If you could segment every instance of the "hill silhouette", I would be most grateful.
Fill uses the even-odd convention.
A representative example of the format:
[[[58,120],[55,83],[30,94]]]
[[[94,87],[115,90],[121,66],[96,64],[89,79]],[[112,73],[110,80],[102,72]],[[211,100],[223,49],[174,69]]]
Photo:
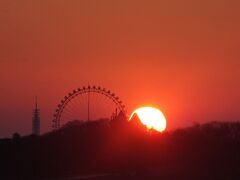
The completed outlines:
[[[85,122],[73,121],[68,123],[60,129],[41,136],[32,136],[21,137],[15,134],[14,139],[0,139],[0,179],[70,179],[71,176],[77,179],[166,179],[236,179],[240,178],[240,123],[228,122],[213,122],[201,125],[197,125],[190,127],[160,134],[153,131],[149,132],[142,126],[136,116],[133,120],[129,122],[122,120],[118,120],[110,122],[104,119],[92,122]]]

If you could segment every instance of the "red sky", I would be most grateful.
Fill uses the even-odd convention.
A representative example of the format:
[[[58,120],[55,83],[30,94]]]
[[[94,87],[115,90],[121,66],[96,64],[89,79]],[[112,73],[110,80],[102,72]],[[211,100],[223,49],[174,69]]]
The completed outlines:
[[[120,96],[127,107],[129,114],[134,108],[147,104],[152,104],[160,108],[165,114],[168,120],[168,128],[172,129],[183,126],[191,125],[195,122],[204,122],[214,120],[240,120],[239,106],[240,102],[240,22],[240,2],[236,0],[161,0],[121,0],[117,1],[107,0],[81,0],[77,1],[50,0],[46,1],[38,0],[10,0],[1,0],[0,5],[0,99],[0,137],[10,136],[14,132],[28,135],[31,131],[31,121],[35,95],[38,95],[41,112],[42,128],[44,132],[49,130],[54,109],[63,96],[73,89],[89,83],[103,86],[110,89]]]

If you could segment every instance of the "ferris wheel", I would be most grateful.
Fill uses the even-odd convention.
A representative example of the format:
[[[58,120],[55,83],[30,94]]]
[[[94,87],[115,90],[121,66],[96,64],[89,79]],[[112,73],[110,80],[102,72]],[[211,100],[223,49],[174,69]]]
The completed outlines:
[[[93,121],[101,119],[110,120],[117,116],[121,113],[125,113],[125,107],[119,97],[117,96],[109,90],[106,89],[99,86],[83,86],[82,88],[78,88],[69,93],[60,101],[54,114],[53,122],[52,126],[55,130],[70,121],[76,120],[83,121]]]

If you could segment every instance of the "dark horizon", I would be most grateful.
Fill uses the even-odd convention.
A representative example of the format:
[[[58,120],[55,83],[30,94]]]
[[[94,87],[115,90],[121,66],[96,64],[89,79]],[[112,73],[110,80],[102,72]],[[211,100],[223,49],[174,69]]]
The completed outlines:
[[[19,137],[16,133],[13,139],[0,139],[1,172],[0,177],[6,179],[81,179],[108,180],[117,179],[121,180],[140,179],[147,179],[151,180],[160,179],[169,180],[178,178],[203,180],[204,179],[238,179],[240,174],[239,167],[240,133],[240,123],[221,123],[217,122],[194,126],[170,132],[157,133],[156,131],[147,131],[136,116],[131,122],[127,122],[126,119],[116,119],[110,122],[105,120],[92,122],[87,122],[75,121],[57,130],[41,136],[33,136]]]

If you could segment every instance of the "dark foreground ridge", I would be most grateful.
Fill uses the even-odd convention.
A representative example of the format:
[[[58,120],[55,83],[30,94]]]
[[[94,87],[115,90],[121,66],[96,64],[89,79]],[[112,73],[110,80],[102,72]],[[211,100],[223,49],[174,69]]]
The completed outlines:
[[[191,127],[161,134],[155,133],[150,133],[140,127],[137,120],[131,122],[111,123],[105,120],[101,120],[93,122],[83,123],[76,121],[70,122],[62,128],[54,132],[49,133],[39,137],[37,136],[18,137],[17,135],[12,139],[4,139],[0,140],[0,179],[101,179],[105,180],[112,179],[165,179],[169,180],[174,179],[238,179],[240,176],[240,123],[226,123],[214,122],[202,125],[198,125]]]

